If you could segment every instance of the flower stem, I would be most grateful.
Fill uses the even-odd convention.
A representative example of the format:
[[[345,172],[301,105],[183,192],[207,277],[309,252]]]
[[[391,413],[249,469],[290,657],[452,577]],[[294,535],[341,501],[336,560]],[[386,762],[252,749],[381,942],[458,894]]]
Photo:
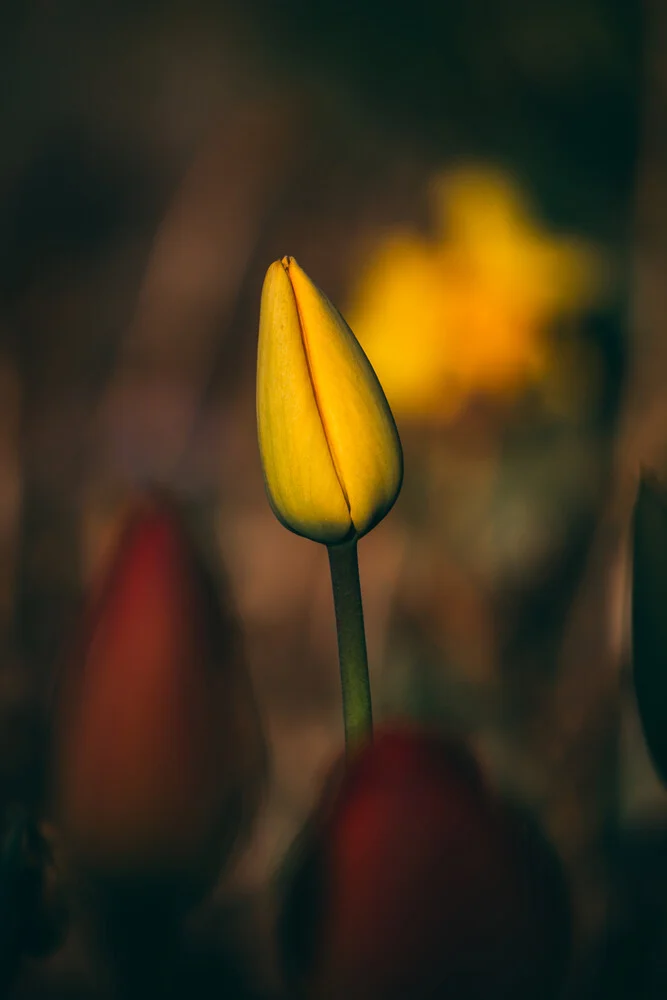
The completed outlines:
[[[342,692],[346,748],[349,755],[356,746],[372,738],[372,709],[362,602],[357,553],[357,544],[356,540],[328,547],[336,620]]]

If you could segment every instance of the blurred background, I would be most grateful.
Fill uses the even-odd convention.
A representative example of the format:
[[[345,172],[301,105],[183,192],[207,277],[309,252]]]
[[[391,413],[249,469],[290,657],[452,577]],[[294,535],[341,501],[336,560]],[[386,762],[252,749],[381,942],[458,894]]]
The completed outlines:
[[[467,4],[361,0],[101,2],[28,0],[3,4],[0,15],[1,143],[0,154],[0,806],[37,796],[45,761],[45,710],[57,659],[128,498],[145,484],[166,484],[213,516],[272,756],[270,792],[250,841],[202,919],[203,932],[230,954],[239,996],[273,989],[270,941],[274,873],[316,799],[319,781],[344,742],[327,552],[279,526],[265,499],[255,433],[254,370],[260,284],[271,260],[291,253],[341,309],[373,362],[395,412],[405,449],[405,486],[393,513],[359,546],[376,716],[407,716],[468,736],[497,783],[536,813],[566,863],[574,894],[577,942],[572,997],[656,997],[667,985],[667,800],[646,757],[628,684],[627,531],[636,474],[642,462],[667,473],[667,345],[663,343],[667,241],[667,11],[628,0],[468,0]],[[16,995],[72,995],[86,983],[86,964],[69,944],[57,957],[28,967]]]

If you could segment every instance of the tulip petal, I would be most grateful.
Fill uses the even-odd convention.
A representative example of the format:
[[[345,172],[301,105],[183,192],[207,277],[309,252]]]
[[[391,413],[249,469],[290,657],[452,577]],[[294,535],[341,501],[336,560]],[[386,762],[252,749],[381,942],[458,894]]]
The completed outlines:
[[[346,497],[355,531],[361,537],[382,519],[393,505],[401,486],[403,470],[401,445],[393,417],[382,388],[368,359],[342,316],[292,258],[286,258],[285,263],[295,298],[316,400],[334,465]]]
[[[288,528],[309,538],[329,544],[341,541],[352,531],[352,522],[349,509],[332,457],[311,379],[295,297],[286,268],[282,262],[275,262],[268,270],[262,292],[257,378],[257,413],[259,442],[268,496],[275,514]]]

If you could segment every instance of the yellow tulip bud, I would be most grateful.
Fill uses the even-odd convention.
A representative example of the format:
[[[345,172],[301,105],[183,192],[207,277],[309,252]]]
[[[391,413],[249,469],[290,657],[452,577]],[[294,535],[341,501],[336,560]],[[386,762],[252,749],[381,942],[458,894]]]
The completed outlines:
[[[257,379],[257,411],[259,444],[269,502],[279,520],[295,533],[329,545],[362,536],[373,528],[392,508],[401,487],[403,467],[400,439],[385,394],[367,358],[342,316],[290,256],[270,265],[262,288]]]

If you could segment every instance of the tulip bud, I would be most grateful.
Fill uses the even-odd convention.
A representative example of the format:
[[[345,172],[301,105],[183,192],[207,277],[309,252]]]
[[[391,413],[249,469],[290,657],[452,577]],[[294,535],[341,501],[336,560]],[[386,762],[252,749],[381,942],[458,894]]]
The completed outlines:
[[[402,451],[395,423],[381,386],[365,354],[341,315],[290,256],[270,265],[262,291],[258,354],[257,385],[258,437],[267,491],[273,511],[282,523],[296,533],[329,545],[366,534],[386,515],[396,500],[402,481]]]
[[[443,739],[407,730],[380,732],[331,782],[302,840],[281,926],[286,972],[291,985],[310,1000],[437,1000],[485,1000],[489,997],[516,1000],[554,997],[563,982],[569,937],[569,906],[561,869],[549,848],[488,792],[474,761],[459,747]]]
[[[58,693],[56,756],[56,807],[65,851],[83,871],[126,880],[136,877],[164,885],[175,883],[189,895],[201,891],[218,870],[253,802],[263,762],[263,745],[239,645],[237,625],[220,607],[218,596],[174,507],[156,498],[135,511],[123,533],[110,568],[86,610],[80,643],[64,669]]]

